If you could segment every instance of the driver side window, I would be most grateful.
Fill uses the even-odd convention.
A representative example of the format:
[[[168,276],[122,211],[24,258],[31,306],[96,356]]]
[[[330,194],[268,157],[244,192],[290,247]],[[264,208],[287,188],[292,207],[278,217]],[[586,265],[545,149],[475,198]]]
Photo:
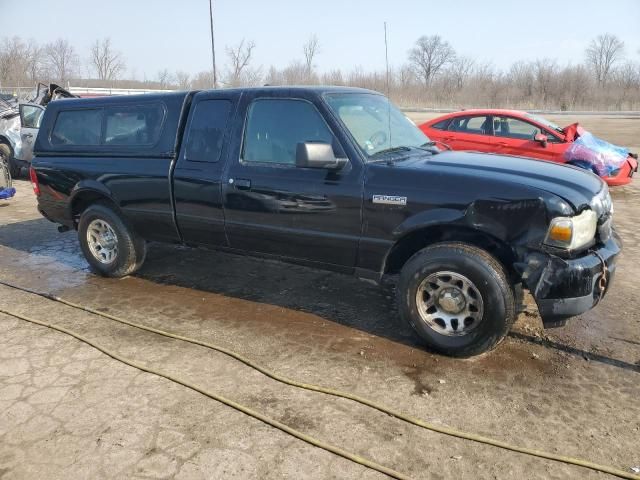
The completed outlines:
[[[521,120],[510,117],[499,116],[495,116],[493,121],[494,133],[495,136],[502,137],[526,140],[532,140],[537,133],[540,133],[540,129],[532,124]]]
[[[327,143],[334,145],[333,136],[323,118],[312,104],[304,100],[288,99],[258,99],[253,102],[248,110],[243,144],[242,161],[249,163],[258,163],[296,165],[296,151],[298,143],[310,142]]]

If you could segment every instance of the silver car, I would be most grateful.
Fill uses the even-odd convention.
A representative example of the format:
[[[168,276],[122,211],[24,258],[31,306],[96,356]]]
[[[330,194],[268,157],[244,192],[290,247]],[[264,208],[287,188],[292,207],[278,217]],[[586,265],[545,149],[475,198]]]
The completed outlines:
[[[47,86],[39,83],[35,96],[28,102],[19,102],[11,96],[0,96],[0,162],[6,165],[9,169],[12,177],[17,178],[20,174],[23,167],[28,167],[33,156],[33,146],[40,126],[40,122],[46,106],[49,102],[58,98],[68,98],[76,96],[54,84]]]

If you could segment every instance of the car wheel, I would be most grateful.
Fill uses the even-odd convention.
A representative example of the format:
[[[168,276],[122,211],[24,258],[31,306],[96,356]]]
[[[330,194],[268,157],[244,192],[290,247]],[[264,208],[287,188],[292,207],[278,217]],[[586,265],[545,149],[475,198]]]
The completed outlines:
[[[510,284],[504,268],[498,260],[482,249],[463,243],[440,243],[423,249],[412,256],[402,269],[397,287],[398,303],[401,316],[408,322],[432,350],[451,356],[464,357],[480,354],[494,348],[506,335],[516,319],[516,308],[513,289]]]
[[[81,215],[78,227],[78,236],[81,248],[85,257],[92,269],[101,275],[111,277],[122,277],[132,274],[141,267],[146,255],[146,242],[136,234],[110,205],[98,203],[88,207]]]
[[[11,177],[15,179],[19,176],[21,170],[19,166],[15,165],[12,158],[12,154],[11,147],[6,144],[0,144],[0,162],[3,162],[9,169]]]

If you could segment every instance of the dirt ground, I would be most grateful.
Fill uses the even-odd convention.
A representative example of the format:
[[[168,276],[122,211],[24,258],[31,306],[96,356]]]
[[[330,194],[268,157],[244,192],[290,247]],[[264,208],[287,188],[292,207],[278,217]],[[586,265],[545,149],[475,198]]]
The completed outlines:
[[[393,291],[341,275],[207,251],[152,244],[144,267],[137,275],[119,280],[98,278],[89,272],[73,232],[58,234],[55,226],[39,216],[29,183],[17,180],[17,198],[0,204],[0,279],[51,293],[125,318],[225,346],[247,356],[284,375],[303,381],[354,392],[426,420],[525,446],[578,457],[628,470],[640,464],[640,317],[636,288],[640,276],[638,211],[640,187],[637,183],[614,190],[615,222],[626,244],[613,289],[600,305],[561,329],[544,331],[531,301],[510,335],[494,352],[468,360],[453,360],[426,351],[411,330],[397,319]],[[376,479],[384,476],[309,445],[179,385],[123,365],[68,336],[0,314],[0,479],[140,478],[219,479]],[[219,353],[124,326],[38,297],[0,286],[0,307],[68,327],[132,359],[162,368],[255,409],[289,425],[419,479],[599,479],[605,475],[428,432],[354,403],[281,385]],[[585,117],[579,119],[593,132],[618,143],[639,147],[640,119]],[[573,120],[564,116],[557,120],[563,125]]]

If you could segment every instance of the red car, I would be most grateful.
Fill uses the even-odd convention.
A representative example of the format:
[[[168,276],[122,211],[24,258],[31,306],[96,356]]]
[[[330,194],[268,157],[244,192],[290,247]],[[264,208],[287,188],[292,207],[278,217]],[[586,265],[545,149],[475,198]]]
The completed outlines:
[[[493,109],[489,110],[462,110],[461,111],[444,115],[422,124],[420,128],[431,140],[442,143],[454,150],[469,150],[521,156],[570,164],[591,170],[603,178],[610,186],[623,185],[629,183],[638,166],[637,155],[629,153],[627,159],[609,170],[598,169],[589,162],[579,158],[568,158],[572,154],[564,154],[582,134],[586,133],[577,123],[561,128],[551,122],[540,117],[522,111]]]

